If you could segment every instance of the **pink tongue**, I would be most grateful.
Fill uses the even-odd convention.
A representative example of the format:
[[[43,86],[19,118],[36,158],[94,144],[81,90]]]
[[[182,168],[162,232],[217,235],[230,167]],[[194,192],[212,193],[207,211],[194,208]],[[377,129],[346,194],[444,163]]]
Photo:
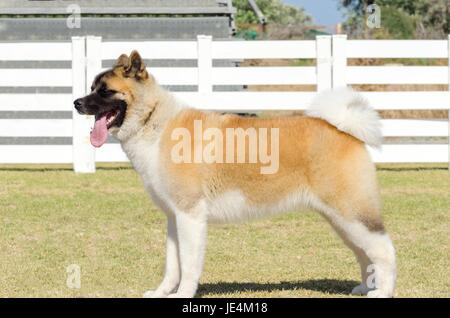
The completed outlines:
[[[107,117],[106,115],[101,117],[95,121],[94,127],[90,134],[90,140],[91,144],[95,147],[101,147],[106,141],[108,136],[107,125]]]

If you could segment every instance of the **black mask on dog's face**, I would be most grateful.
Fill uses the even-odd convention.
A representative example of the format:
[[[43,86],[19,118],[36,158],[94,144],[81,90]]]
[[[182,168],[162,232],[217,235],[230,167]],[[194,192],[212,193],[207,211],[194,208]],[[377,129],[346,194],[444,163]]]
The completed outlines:
[[[97,75],[92,85],[90,94],[74,101],[75,108],[80,114],[95,115],[95,124],[91,134],[91,142],[93,146],[99,147],[105,143],[108,135],[108,129],[115,127],[121,127],[125,119],[126,113],[128,107],[127,100],[132,100],[131,87],[136,84],[146,82],[149,78],[145,65],[138,52],[133,51],[129,57],[124,54],[120,56],[113,68]]]
[[[105,80],[112,71],[108,71],[98,75],[93,84],[91,94],[74,101],[75,108],[80,114],[91,115],[95,115],[95,124],[91,134],[91,142],[93,146],[98,147],[102,146],[106,141],[108,134],[108,129],[112,127],[120,127],[124,121],[127,107],[127,104],[125,100],[118,98],[118,92],[109,88]]]
[[[118,92],[112,89],[108,88],[107,83],[101,80],[107,73],[112,71],[108,71],[99,75],[94,82],[91,88],[91,93],[83,98],[80,98],[74,101],[75,108],[80,114],[91,115],[95,115],[96,119],[105,114],[115,115],[113,120],[108,123],[108,128],[114,126],[120,127],[123,121],[127,104],[124,100],[117,97]],[[111,120],[112,116],[110,116]]]

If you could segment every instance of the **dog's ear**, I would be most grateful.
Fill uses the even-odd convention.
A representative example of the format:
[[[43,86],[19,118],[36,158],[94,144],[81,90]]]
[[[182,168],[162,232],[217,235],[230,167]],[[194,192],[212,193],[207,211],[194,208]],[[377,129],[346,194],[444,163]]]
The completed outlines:
[[[129,57],[129,63],[128,68],[125,68],[125,76],[134,78],[137,80],[144,80],[148,78],[148,73],[147,73],[145,64],[143,60],[139,54],[135,49],[134,51],[132,51]]]
[[[129,68],[130,63],[130,59],[129,58],[126,54],[122,54],[116,61],[115,65],[114,66],[115,68],[122,67],[125,69]]]

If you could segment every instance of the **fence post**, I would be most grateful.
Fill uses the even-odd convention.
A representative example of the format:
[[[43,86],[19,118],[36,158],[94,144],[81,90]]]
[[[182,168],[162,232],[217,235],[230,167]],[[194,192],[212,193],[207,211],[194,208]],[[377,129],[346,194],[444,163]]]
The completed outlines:
[[[102,67],[101,52],[101,37],[91,36],[86,36],[86,70],[85,75],[86,79],[85,83],[86,87],[85,86],[86,93],[90,93],[92,83],[96,75],[100,72]],[[85,140],[87,144],[90,149],[89,158],[89,168],[87,172],[95,172],[95,148],[90,145],[90,141],[86,138]],[[94,123],[94,116],[88,116],[88,124],[91,129]],[[89,132],[90,128],[86,131]]]
[[[102,68],[101,51],[101,44],[102,38],[97,36],[87,36],[86,39],[86,91],[90,93],[92,83],[95,78],[100,72]]]
[[[317,90],[318,92],[330,89],[332,88],[332,66],[331,43],[331,36],[325,35],[327,36],[316,36],[316,62],[317,84]]]
[[[342,88],[347,86],[346,75],[347,60],[346,51],[346,47],[347,35],[344,34],[332,35],[332,56],[333,60],[332,69],[332,85],[333,89]]]
[[[448,94],[450,98],[450,33],[448,36],[448,40],[447,44],[448,48]],[[450,107],[449,105],[448,112],[448,131],[449,129],[448,136],[448,170],[450,170]]]
[[[198,92],[207,94],[212,93],[213,89],[212,80],[212,36],[198,35],[197,38],[198,65]]]
[[[91,116],[81,115],[73,108],[73,118],[72,122],[73,128],[73,139],[72,143],[73,155],[73,168],[76,173],[89,173],[95,171],[95,160],[93,147],[90,145],[89,136],[92,121]],[[86,46],[85,37],[72,37],[72,95],[74,100],[78,98],[83,97],[86,93],[86,60],[85,56],[86,50]]]

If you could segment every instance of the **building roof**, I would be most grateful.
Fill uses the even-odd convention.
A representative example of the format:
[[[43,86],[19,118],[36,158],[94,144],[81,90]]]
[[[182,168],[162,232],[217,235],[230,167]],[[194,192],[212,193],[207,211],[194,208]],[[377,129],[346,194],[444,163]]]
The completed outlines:
[[[16,15],[63,14],[68,14],[68,7],[73,4],[79,4],[82,14],[153,14],[157,15],[164,14],[178,14],[199,15],[222,14],[226,15],[235,13],[235,10],[231,4],[231,0],[127,0],[124,6],[124,1],[114,0],[81,0],[76,1],[58,0],[33,1],[29,0],[2,0],[0,3],[0,14]]]
[[[213,37],[222,39],[231,37],[235,31],[233,16],[235,9],[232,5],[231,0],[128,0],[124,6],[124,1],[114,0],[37,0],[1,0],[0,5],[0,41],[41,40],[70,40],[71,36],[94,35],[102,36],[106,40],[191,39],[195,39],[198,34],[212,35]],[[79,4],[81,13],[80,26],[73,28],[68,27],[67,21],[69,17],[77,13],[71,5]]]
[[[0,18],[0,41],[69,41],[71,37],[76,36],[94,35],[101,36],[105,40],[194,40],[198,34],[210,35],[217,39],[226,39],[231,37],[233,31],[230,27],[230,22],[228,17],[176,17],[126,18],[96,18],[86,17],[81,19],[81,28],[69,28],[67,27],[65,18]]]

